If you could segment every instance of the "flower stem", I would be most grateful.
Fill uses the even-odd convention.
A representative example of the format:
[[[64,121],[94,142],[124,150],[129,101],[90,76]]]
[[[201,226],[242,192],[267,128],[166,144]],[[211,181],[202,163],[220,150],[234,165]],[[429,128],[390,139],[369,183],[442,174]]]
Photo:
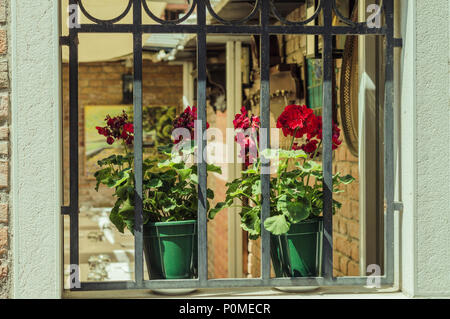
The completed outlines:
[[[322,144],[322,139],[319,143],[319,144],[316,149],[313,155],[312,159],[314,159],[316,156],[319,149]]]
[[[312,157],[313,160],[316,156],[319,149],[322,144],[322,139],[319,143],[319,144],[316,149]],[[306,186],[310,185],[309,184],[310,176],[311,176],[311,172],[309,172],[308,175]]]
[[[280,195],[281,191],[281,185],[279,182],[281,178],[281,175],[287,172],[288,165],[289,161],[289,158],[287,158],[284,163],[284,167],[285,166],[282,172],[277,176],[277,180],[276,187],[278,190],[278,195]],[[288,149],[289,151],[292,150],[296,136],[296,134],[299,128],[295,128],[292,138],[289,149]]]

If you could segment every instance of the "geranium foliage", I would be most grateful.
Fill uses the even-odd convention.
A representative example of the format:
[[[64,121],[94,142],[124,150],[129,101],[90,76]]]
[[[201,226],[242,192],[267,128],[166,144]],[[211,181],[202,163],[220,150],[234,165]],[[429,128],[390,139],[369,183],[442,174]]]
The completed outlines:
[[[288,232],[291,225],[302,221],[320,216],[323,210],[323,170],[321,164],[313,160],[319,155],[319,150],[322,143],[322,118],[314,114],[312,110],[303,105],[288,105],[277,120],[277,128],[282,129],[284,135],[292,137],[289,150],[277,149],[265,149],[255,158],[248,157],[252,146],[258,150],[259,120],[255,115],[249,117],[245,108],[241,109],[241,114],[237,114],[234,123],[235,128],[238,134],[240,129],[252,128],[251,132],[240,148],[246,152],[239,155],[246,158],[246,170],[242,172],[242,176],[227,184],[226,199],[210,211],[209,217],[214,218],[216,214],[225,208],[234,206],[237,200],[245,204],[241,205],[241,227],[248,232],[251,239],[257,239],[261,233],[261,209],[262,205],[261,190],[261,156],[277,163],[277,172],[270,177],[270,217],[264,221],[264,227],[274,235],[280,235]],[[340,185],[352,183],[354,179],[351,175],[343,176],[337,173],[333,176],[333,192],[341,192]],[[333,151],[342,143],[339,139],[340,130],[333,122]],[[333,213],[341,207],[341,203],[333,199]]]
[[[177,147],[170,145],[157,149],[164,156],[163,160],[157,160],[145,159],[143,163],[143,216],[144,224],[151,222],[158,222],[192,220],[197,219],[198,197],[197,193],[198,185],[197,166],[189,164],[186,159],[195,155],[196,151],[195,143],[189,139],[185,141],[177,141]],[[125,154],[116,154],[97,162],[100,168],[95,174],[97,182],[96,188],[97,192],[100,185],[104,185],[115,190],[114,196],[116,200],[110,214],[110,219],[120,232],[124,232],[125,227],[134,233],[135,211],[135,180],[132,149],[133,145],[134,131],[124,111],[122,116],[114,118],[107,116],[105,120],[107,125],[103,127],[98,127],[99,134],[103,135],[107,138],[113,138],[112,143],[121,142]],[[209,164],[206,169],[210,172],[221,173],[221,168]],[[191,116],[192,121],[186,121],[187,129],[193,129],[195,117]],[[207,199],[214,199],[213,190],[207,189]],[[175,120],[174,126],[179,127],[180,117]]]

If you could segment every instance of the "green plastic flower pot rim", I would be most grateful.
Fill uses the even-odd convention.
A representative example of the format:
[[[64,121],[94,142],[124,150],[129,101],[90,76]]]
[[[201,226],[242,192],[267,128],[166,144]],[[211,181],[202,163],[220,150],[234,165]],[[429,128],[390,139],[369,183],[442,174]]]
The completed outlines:
[[[144,225],[144,252],[150,279],[190,279],[195,277],[197,270],[197,220],[190,220],[188,221],[181,221],[150,223]]]
[[[163,222],[149,223],[143,226],[147,232],[144,231],[144,236],[151,236],[164,237],[192,235],[192,230],[197,228],[197,220],[190,220],[186,221],[177,221]]]
[[[295,224],[292,224],[289,231],[285,234],[279,236],[271,235],[271,257],[274,270],[277,277],[316,277],[321,275],[322,265],[323,222],[323,217],[318,217]]]
[[[160,222],[148,223],[143,226],[170,226],[175,225],[192,224],[197,224],[197,220],[187,220],[183,221],[176,221]]]

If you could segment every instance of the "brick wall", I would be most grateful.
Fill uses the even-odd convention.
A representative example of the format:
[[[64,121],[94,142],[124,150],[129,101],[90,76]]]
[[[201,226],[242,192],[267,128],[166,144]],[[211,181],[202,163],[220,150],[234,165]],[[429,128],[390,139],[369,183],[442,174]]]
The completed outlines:
[[[9,232],[10,215],[9,212],[9,156],[10,152],[9,147],[9,133],[10,117],[9,88],[8,54],[7,19],[8,1],[4,0],[0,0],[0,299],[8,297],[10,292],[10,278],[9,274],[11,265],[10,264],[11,258]]]
[[[359,243],[360,239],[359,228],[359,186],[358,163],[358,159],[350,153],[344,144],[334,152],[333,172],[341,172],[341,175],[351,174],[357,181],[344,187],[345,193],[335,194],[334,198],[343,204],[341,209],[334,215],[333,222],[333,246],[334,244],[333,258],[334,276],[359,276]]]
[[[333,256],[333,268],[334,276],[359,276],[359,194],[358,171],[358,159],[350,154],[344,140],[339,149],[334,152],[333,167],[334,172],[340,171],[342,175],[350,174],[356,178],[356,182],[344,187],[345,192],[340,194],[335,194],[335,199],[339,201],[343,204],[341,209],[334,215],[333,222],[333,243],[334,247]],[[302,64],[306,53],[306,36],[300,35],[285,35],[279,37],[279,43],[281,44],[282,52],[285,52],[284,62]],[[260,277],[260,240],[254,241],[250,240],[248,246],[248,254],[247,275],[251,277]],[[271,101],[271,127],[275,127],[276,119],[286,104],[278,99],[275,99]],[[301,6],[289,14],[287,18],[292,21],[296,21],[305,20],[306,16],[305,4]],[[288,147],[288,142],[280,132],[280,147]],[[258,91],[259,87],[258,80],[256,81],[253,89],[247,91],[248,96]],[[339,70],[340,65],[340,60],[336,60],[336,65]],[[340,73],[336,75],[337,83],[339,83]],[[259,112],[259,107],[255,107],[253,112]],[[305,103],[304,99],[297,103]],[[340,138],[343,139],[343,133]],[[337,88],[339,91],[339,84]]]
[[[132,73],[131,69],[126,67],[123,61],[116,62],[105,62],[83,63],[79,65],[79,147],[80,173],[79,184],[80,206],[91,207],[108,207],[112,205],[112,190],[102,187],[99,192],[95,191],[95,180],[93,176],[88,176],[85,170],[85,156],[84,107],[88,105],[122,105],[122,75]],[[155,63],[145,60],[143,64],[143,105],[172,106],[181,107],[183,87],[182,80],[182,65],[170,65],[166,63]],[[69,78],[68,65],[63,63],[63,102],[64,114],[63,118],[64,138],[64,195],[65,205],[68,205],[69,177],[69,133],[68,129],[69,117]]]

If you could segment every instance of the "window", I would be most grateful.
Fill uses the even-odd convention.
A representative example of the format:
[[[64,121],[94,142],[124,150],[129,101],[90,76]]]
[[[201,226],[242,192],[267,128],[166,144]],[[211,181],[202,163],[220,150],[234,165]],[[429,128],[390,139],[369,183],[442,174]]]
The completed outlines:
[[[106,290],[111,289],[229,287],[301,286],[366,285],[366,277],[333,277],[332,180],[332,146],[333,90],[334,65],[333,60],[333,38],[337,35],[375,35],[384,36],[385,44],[384,148],[384,189],[386,205],[386,217],[384,221],[386,254],[384,276],[379,276],[382,284],[392,284],[394,272],[393,229],[394,196],[393,121],[393,50],[395,43],[393,36],[393,0],[383,1],[384,25],[378,25],[372,21],[357,23],[347,18],[339,11],[335,1],[318,1],[315,12],[304,21],[292,22],[283,17],[283,9],[277,10],[276,1],[249,1],[253,6],[248,16],[236,21],[225,20],[214,11],[213,0],[194,0],[182,17],[171,13],[162,19],[152,13],[147,1],[130,0],[124,11],[114,19],[102,20],[92,16],[81,0],[69,0],[75,13],[84,15],[91,23],[75,24],[69,31],[69,35],[65,40],[69,47],[70,134],[70,204],[61,210],[70,217],[70,265],[79,266],[79,189],[78,120],[79,116],[78,85],[78,36],[87,33],[100,37],[108,33],[124,33],[133,37],[133,59],[134,63],[133,82],[133,113],[135,132],[134,154],[135,160],[135,224],[134,228],[135,242],[135,279],[115,282],[80,282],[77,273],[73,272],[73,290]],[[207,93],[207,64],[206,47],[208,34],[251,34],[259,36],[260,90],[259,99],[262,128],[270,128],[270,99],[271,35],[286,34],[318,35],[322,42],[322,97],[313,92],[315,106],[322,106],[324,146],[323,154],[324,194],[323,203],[324,225],[323,260],[323,276],[317,277],[271,278],[270,253],[270,234],[262,228],[261,278],[229,279],[208,279],[207,238],[207,187],[206,162],[198,163],[199,188],[198,231],[198,278],[185,280],[144,280],[142,199],[143,143],[143,101],[142,92],[143,48],[142,35],[146,33],[188,33],[197,35],[197,97],[198,117],[203,123],[202,131],[206,130]],[[262,221],[270,216],[270,176],[262,173]],[[333,26],[333,15],[344,22],[346,26]],[[143,24],[143,16],[152,18],[157,24]],[[207,24],[207,12],[215,19],[218,24]],[[308,25],[321,15],[322,23],[318,25]],[[206,140],[198,140],[199,149],[206,148]],[[122,23],[123,18],[132,16],[132,23]],[[269,131],[263,135],[263,140],[270,141]],[[317,84],[311,82],[307,90],[314,90]],[[184,24],[194,17],[197,22]],[[271,16],[276,17],[277,23],[272,23]],[[258,19],[256,24],[250,23],[251,19]]]

